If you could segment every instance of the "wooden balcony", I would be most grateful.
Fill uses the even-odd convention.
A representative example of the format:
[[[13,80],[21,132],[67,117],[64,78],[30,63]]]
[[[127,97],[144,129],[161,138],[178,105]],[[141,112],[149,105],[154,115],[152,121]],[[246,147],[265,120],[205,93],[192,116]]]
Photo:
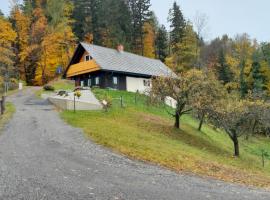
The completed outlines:
[[[73,77],[79,75],[92,72],[97,71],[101,69],[98,65],[94,60],[90,60],[92,61],[87,61],[78,63],[70,66],[70,67],[67,72],[67,78]]]

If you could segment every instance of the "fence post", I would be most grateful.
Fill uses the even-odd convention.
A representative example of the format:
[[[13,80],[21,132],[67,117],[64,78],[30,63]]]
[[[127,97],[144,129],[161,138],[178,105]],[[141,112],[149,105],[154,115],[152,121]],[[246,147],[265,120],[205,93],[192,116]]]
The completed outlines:
[[[123,108],[123,96],[121,96],[120,99],[121,104],[121,108]]]
[[[74,92],[74,103],[73,101],[74,105],[73,104],[74,107],[74,114],[76,111],[76,96]]]
[[[5,96],[2,96],[1,105],[1,115],[3,115],[5,111]]]

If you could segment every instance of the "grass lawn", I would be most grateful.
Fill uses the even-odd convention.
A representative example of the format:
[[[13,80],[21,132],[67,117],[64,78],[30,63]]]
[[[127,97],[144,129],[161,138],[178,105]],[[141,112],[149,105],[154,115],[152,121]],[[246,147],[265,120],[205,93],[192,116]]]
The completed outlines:
[[[72,91],[75,89],[75,85],[73,81],[66,80],[62,79],[58,80],[56,80],[49,83],[48,85],[50,85],[54,87],[55,89],[55,91],[61,90]],[[42,87],[42,89],[37,91],[36,94],[37,97],[42,97],[40,96],[44,93],[53,93],[50,91],[45,91]]]
[[[6,105],[6,110],[4,114],[5,115],[0,116],[0,131],[4,126],[11,118],[15,111],[15,108],[13,104],[9,102],[7,102]]]
[[[109,112],[101,111],[82,111],[74,113],[71,111],[65,111],[61,113],[62,118],[71,125],[82,128],[86,135],[97,143],[110,148],[117,152],[133,158],[157,164],[171,169],[176,171],[191,172],[199,175],[208,176],[223,180],[228,181],[263,187],[270,187],[270,159],[267,158],[265,169],[262,167],[260,154],[262,149],[270,152],[270,139],[259,137],[250,138],[250,140],[240,139],[240,148],[241,158],[233,158],[233,144],[225,133],[215,130],[209,126],[204,126],[201,133],[197,131],[198,121],[187,115],[182,118],[181,130],[173,129],[173,119],[162,106],[148,106],[146,102],[146,97],[142,96],[137,98],[137,103],[135,103],[135,94],[126,92],[96,89],[93,91],[99,99],[104,99],[105,95],[113,98],[113,105]],[[123,96],[125,108],[121,108],[119,100],[120,96]]]

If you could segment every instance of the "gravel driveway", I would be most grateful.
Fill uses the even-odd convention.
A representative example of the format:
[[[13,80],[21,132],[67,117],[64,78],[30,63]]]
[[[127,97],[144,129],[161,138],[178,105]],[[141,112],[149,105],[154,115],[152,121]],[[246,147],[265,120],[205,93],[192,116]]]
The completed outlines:
[[[194,176],[179,174],[154,166],[130,160],[114,153],[93,143],[84,137],[81,131],[71,127],[62,121],[53,107],[43,100],[36,99],[32,92],[36,89],[28,89],[8,99],[15,104],[17,110],[13,118],[4,130],[0,138],[0,199],[21,199],[34,200],[49,199],[47,200],[60,199],[66,200],[73,199],[96,199],[105,200],[130,199],[177,200],[204,200],[208,199],[219,200],[245,200],[243,199],[256,200],[270,200],[270,194],[262,190],[257,190],[213,180],[204,179]]]

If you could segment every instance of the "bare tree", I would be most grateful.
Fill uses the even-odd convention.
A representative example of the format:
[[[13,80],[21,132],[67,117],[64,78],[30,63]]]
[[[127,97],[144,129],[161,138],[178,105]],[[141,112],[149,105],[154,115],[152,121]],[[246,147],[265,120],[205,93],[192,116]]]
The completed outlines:
[[[195,29],[198,38],[197,41],[197,46],[196,50],[197,60],[197,64],[200,69],[201,66],[200,57],[200,53],[199,51],[201,44],[201,43],[206,34],[207,29],[208,19],[209,19],[207,15],[198,11],[197,11],[193,20],[193,25]]]

